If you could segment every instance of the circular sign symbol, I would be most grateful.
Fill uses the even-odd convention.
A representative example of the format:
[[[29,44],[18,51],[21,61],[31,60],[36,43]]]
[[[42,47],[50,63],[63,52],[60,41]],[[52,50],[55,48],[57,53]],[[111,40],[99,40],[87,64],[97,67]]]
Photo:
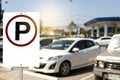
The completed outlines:
[[[22,15],[22,14],[21,15],[17,15],[13,17],[8,22],[6,26],[6,29],[5,29],[6,36],[9,41],[10,42],[14,45],[16,46],[22,47],[22,46],[26,46],[32,43],[36,37],[37,34],[37,26],[34,20],[30,17],[26,15]],[[12,22],[14,23],[14,22],[17,22],[17,19],[19,23],[20,21],[24,21],[25,23],[26,21],[23,20],[26,20],[29,21],[29,23],[27,22],[30,25],[30,31],[32,26],[32,30],[34,30],[34,31],[32,31],[32,36],[30,35],[30,40],[27,40],[27,41],[21,43],[19,41],[15,41],[13,39],[12,40],[10,36],[9,29],[15,26],[15,25],[11,25]],[[22,33],[22,31],[25,29],[21,30],[21,33]],[[14,30],[14,33],[15,33],[15,30]],[[20,18],[22,18],[22,20]],[[31,24],[33,25],[31,26]],[[13,34],[11,34],[12,36]],[[15,28],[12,28],[15,29]],[[20,21],[19,20],[20,19]],[[11,27],[9,28],[9,27]],[[33,33],[33,32],[35,32]],[[30,23],[30,24],[29,23]],[[23,26],[23,25],[22,25]],[[22,28],[21,28],[22,29]],[[25,35],[25,34],[24,34]],[[26,36],[25,36],[26,37]],[[28,37],[29,38],[29,37]]]

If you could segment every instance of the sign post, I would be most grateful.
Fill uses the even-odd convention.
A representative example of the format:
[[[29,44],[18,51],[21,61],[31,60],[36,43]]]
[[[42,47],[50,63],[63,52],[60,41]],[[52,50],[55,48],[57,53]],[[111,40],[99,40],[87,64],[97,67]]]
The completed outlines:
[[[20,80],[23,80],[23,68],[21,63],[20,68]]]

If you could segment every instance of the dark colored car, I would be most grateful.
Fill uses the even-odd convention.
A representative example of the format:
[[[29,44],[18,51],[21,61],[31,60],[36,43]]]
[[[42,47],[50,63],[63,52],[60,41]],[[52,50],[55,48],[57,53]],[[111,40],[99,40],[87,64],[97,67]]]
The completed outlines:
[[[40,49],[41,49],[50,44],[53,42],[53,38],[51,37],[40,37]]]

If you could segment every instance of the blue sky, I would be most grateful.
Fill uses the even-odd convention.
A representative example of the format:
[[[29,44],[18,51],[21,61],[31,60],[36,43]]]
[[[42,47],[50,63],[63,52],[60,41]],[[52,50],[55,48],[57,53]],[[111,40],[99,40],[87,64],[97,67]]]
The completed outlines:
[[[69,24],[72,20],[77,24],[83,24],[89,20],[90,20],[97,17],[107,17],[120,16],[120,9],[119,11],[120,5],[120,0],[73,0],[71,3],[70,0],[7,0],[8,1],[8,4],[5,4],[5,0],[2,0],[2,8],[5,9],[6,12],[36,12],[40,12],[41,20],[43,21],[43,25],[46,26],[65,26]]]

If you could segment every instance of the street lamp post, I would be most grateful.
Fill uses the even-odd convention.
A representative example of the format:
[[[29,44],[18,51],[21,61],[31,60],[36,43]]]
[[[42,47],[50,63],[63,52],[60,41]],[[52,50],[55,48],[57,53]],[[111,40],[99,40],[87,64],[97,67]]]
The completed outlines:
[[[0,0],[0,14],[2,10],[2,8],[1,10],[2,0]]]
[[[72,23],[72,1],[74,0],[69,0],[71,4],[70,9],[70,17]],[[72,36],[72,30],[70,30],[70,36]]]
[[[78,38],[80,34],[80,30],[79,19],[79,15],[78,17],[78,27],[77,25],[78,29],[78,34],[77,32]],[[69,0],[71,3],[71,21],[72,19],[72,4],[73,0]]]
[[[79,15],[78,17],[78,27],[77,25],[78,29],[78,34],[77,32],[78,38],[80,34],[80,30],[79,19]]]
[[[2,23],[2,0],[0,0],[0,23]]]

